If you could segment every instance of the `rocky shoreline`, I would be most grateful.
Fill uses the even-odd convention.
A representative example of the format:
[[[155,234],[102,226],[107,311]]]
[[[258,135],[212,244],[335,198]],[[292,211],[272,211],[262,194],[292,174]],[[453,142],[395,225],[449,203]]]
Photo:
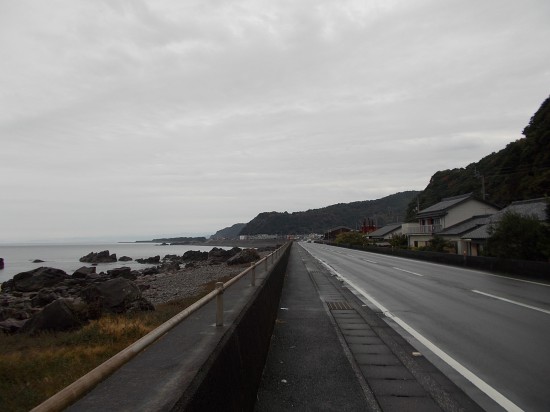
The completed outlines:
[[[0,331],[7,333],[25,333],[33,335],[45,330],[61,331],[79,328],[90,320],[99,318],[106,313],[124,313],[133,311],[154,310],[155,305],[196,295],[207,283],[239,274],[252,263],[275,248],[271,247],[256,249],[242,249],[235,247],[230,250],[226,250],[214,247],[210,252],[189,251],[181,256],[174,255],[158,256],[144,259],[142,263],[157,264],[157,266],[134,270],[124,266],[104,272],[97,273],[94,265],[103,261],[122,261],[133,260],[128,257],[118,259],[108,251],[92,252],[79,260],[93,266],[84,266],[70,275],[59,269],[43,267],[30,271],[20,273],[1,285],[0,296]]]

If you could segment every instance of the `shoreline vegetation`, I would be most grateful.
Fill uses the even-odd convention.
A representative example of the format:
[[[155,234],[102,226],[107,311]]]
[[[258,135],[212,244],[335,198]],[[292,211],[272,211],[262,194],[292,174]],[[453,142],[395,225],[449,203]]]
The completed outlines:
[[[106,313],[98,319],[91,320],[82,327],[73,331],[47,331],[34,335],[18,333],[14,334],[0,333],[0,403],[6,411],[27,411],[36,406],[180,312],[213,290],[217,281],[225,282],[249,267],[250,263],[229,265],[225,262],[216,262],[205,260],[174,270],[161,270],[157,273],[139,276],[135,281],[142,292],[142,296],[154,306],[154,311],[137,311],[120,314]],[[261,251],[258,256],[263,257],[269,251]],[[275,245],[261,245],[256,244],[256,248]]]

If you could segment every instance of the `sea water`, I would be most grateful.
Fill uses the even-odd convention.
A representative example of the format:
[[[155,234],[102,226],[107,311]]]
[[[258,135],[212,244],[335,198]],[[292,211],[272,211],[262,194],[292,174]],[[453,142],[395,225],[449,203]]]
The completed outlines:
[[[119,267],[125,266],[135,269],[141,269],[154,265],[140,264],[134,259],[152,257],[158,255],[162,258],[168,254],[181,255],[190,250],[209,251],[215,246],[193,245],[162,245],[158,243],[99,243],[97,244],[32,244],[0,245],[0,258],[4,258],[4,269],[0,269],[0,283],[8,280],[18,273],[35,269],[42,266],[51,267],[63,270],[70,275],[81,266],[92,266],[88,263],[80,262],[80,258],[92,252],[100,252],[106,250],[111,254],[115,253],[117,257],[127,256],[135,260],[124,262],[102,263],[97,264],[97,272],[104,272]],[[34,260],[41,260],[44,262],[33,263]],[[228,249],[226,246],[221,248]]]

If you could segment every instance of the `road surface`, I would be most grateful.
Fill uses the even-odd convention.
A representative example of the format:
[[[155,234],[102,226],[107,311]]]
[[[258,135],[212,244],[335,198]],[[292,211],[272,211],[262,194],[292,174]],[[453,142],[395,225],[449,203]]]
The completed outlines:
[[[300,243],[304,248],[342,278],[369,304],[422,350],[424,354],[487,410],[550,411],[550,284],[518,280],[484,272],[311,243]]]

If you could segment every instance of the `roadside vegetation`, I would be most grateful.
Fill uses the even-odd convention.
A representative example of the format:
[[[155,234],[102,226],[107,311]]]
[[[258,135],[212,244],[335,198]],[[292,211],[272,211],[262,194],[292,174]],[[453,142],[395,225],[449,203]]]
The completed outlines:
[[[512,212],[506,212],[498,223],[490,227],[487,248],[487,255],[501,258],[525,260],[548,261],[550,258],[550,212],[550,203],[547,212],[548,218],[546,223],[540,222],[536,216],[525,216]]]
[[[337,235],[335,242],[338,245],[346,245],[360,247],[364,247],[368,246],[368,241],[363,233],[351,231],[352,232],[344,232]]]
[[[162,304],[156,306],[155,311],[143,312],[121,315],[107,315],[91,322],[79,330],[70,332],[44,333],[37,336],[0,334],[0,403],[2,411],[27,411],[33,408],[131,344],[201,298],[214,289],[215,281],[205,284],[200,294]],[[230,277],[219,279],[225,283]]]

